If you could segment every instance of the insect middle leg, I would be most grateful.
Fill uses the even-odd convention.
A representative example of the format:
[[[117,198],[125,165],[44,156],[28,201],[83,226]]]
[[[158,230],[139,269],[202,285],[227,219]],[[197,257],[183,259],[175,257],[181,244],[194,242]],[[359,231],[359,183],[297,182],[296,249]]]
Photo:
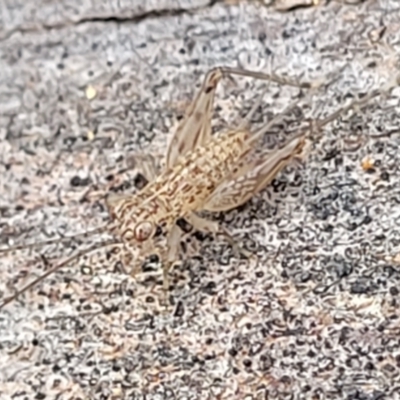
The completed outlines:
[[[242,255],[249,259],[252,255],[252,252],[247,251],[241,247],[227,230],[221,226],[217,222],[208,220],[200,217],[193,213],[190,213],[186,218],[188,222],[192,225],[194,229],[204,232],[209,232],[215,235],[220,235],[224,237],[228,242],[232,246],[233,250],[238,258]]]

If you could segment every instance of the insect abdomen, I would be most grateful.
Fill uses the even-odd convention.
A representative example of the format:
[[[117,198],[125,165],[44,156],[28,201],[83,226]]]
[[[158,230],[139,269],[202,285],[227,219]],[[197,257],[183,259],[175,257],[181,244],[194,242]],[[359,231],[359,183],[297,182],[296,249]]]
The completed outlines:
[[[181,160],[179,171],[176,171],[180,177],[178,187],[176,208],[181,210],[183,215],[188,212],[201,210],[205,201],[212,193],[223,179],[230,173],[245,149],[245,141],[249,134],[244,131],[229,132],[208,142],[206,146],[199,146],[194,151],[189,153]]]

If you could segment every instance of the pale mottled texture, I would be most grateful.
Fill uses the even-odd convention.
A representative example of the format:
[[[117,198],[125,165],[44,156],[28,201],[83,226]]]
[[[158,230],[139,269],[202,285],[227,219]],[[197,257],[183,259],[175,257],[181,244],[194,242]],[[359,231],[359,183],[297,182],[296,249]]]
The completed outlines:
[[[314,144],[305,165],[288,167],[265,192],[238,210],[217,217],[245,247],[257,253],[258,261],[237,260],[224,241],[190,240],[200,248],[199,255],[188,259],[173,271],[172,312],[164,317],[158,303],[162,295],[160,269],[149,263],[135,280],[123,275],[103,252],[69,266],[0,312],[0,399],[44,398],[81,399],[395,399],[400,397],[399,265],[377,258],[377,254],[395,255],[400,252],[399,115],[399,88],[389,98],[373,102],[361,113],[348,115],[325,129],[323,139]],[[396,55],[400,50],[400,17],[397,2],[381,0],[349,5],[335,3],[281,14],[256,2],[228,6],[217,2],[147,2],[146,9],[140,9],[141,2],[108,2],[46,1],[1,2],[0,8],[0,234],[2,246],[71,234],[101,225],[107,216],[102,198],[107,190],[132,193],[137,170],[124,170],[134,152],[148,151],[162,158],[171,130],[209,68],[220,64],[268,70],[272,65],[277,72],[310,81],[348,64],[337,84],[315,97],[311,108],[300,109],[297,117],[327,115],[354,94],[378,87],[396,74]],[[44,269],[42,254],[53,264],[87,244],[69,242],[29,253],[25,251],[0,255],[0,292],[5,295]],[[253,103],[264,83],[248,79],[235,79],[237,86],[228,81],[219,89],[214,127],[233,126]],[[260,113],[254,118],[256,127],[284,108],[298,90],[271,85]],[[287,138],[297,126],[293,116],[282,128]],[[382,26],[386,27],[381,40],[373,44]],[[265,146],[276,144],[275,137],[266,137]],[[367,156],[376,163],[368,170]]]

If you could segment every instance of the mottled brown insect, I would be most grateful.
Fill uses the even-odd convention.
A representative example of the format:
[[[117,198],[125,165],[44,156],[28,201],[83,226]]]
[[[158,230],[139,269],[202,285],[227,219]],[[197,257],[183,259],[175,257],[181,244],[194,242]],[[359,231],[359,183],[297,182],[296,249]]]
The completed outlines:
[[[300,132],[278,150],[265,152],[254,157],[255,144],[283,115],[293,108],[297,103],[291,105],[273,120],[256,132],[250,133],[249,122],[262,100],[261,95],[238,128],[216,135],[211,135],[211,117],[215,92],[219,82],[225,75],[242,75],[300,87],[314,91],[326,85],[325,81],[318,84],[292,82],[272,75],[229,68],[215,68],[208,73],[197,96],[187,110],[185,117],[173,136],[167,151],[165,168],[159,174],[149,162],[144,165],[149,183],[136,195],[110,195],[106,201],[111,220],[107,225],[85,235],[108,231],[114,239],[86,249],[58,264],[7,299],[0,305],[0,309],[20,295],[54,272],[81,256],[105,246],[116,246],[120,248],[124,266],[129,273],[136,274],[141,258],[157,249],[163,262],[164,288],[168,288],[167,274],[170,267],[177,259],[181,233],[180,229],[176,224],[178,219],[185,218],[195,229],[224,235],[236,250],[240,250],[228,232],[217,223],[199,217],[196,213],[204,210],[213,212],[226,211],[240,206],[268,185],[273,178],[295,157],[301,157],[310,130]],[[313,132],[320,130],[323,126],[350,109],[364,104],[382,91],[377,90],[341,109],[324,119],[310,124]],[[160,248],[158,239],[166,235],[166,241]],[[29,246],[20,246],[0,251],[9,251]]]

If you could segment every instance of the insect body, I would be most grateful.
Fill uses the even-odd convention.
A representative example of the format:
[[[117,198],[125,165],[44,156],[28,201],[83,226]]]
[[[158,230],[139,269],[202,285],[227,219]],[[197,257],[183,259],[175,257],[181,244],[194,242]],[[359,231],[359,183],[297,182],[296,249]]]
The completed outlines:
[[[249,132],[241,131],[232,131],[217,138],[213,138],[204,145],[198,147],[181,157],[176,165],[160,174],[153,182],[149,183],[137,197],[129,197],[115,201],[110,207],[111,216],[122,223],[117,225],[117,232],[122,239],[142,241],[155,232],[158,225],[168,232],[178,219],[186,217],[192,212],[203,210],[208,199],[226,176],[227,172],[231,171],[238,161],[243,151],[249,150],[245,142]],[[136,220],[138,228],[146,222],[152,225],[152,229],[148,229],[148,235],[138,229],[132,231],[132,223]]]
[[[257,132],[251,133],[248,126],[251,118],[261,102],[261,95],[238,128],[216,136],[211,136],[211,115],[215,93],[218,83],[224,75],[234,74],[254,77],[307,88],[313,87],[310,83],[300,84],[270,75],[227,68],[215,68],[208,73],[199,93],[188,109],[185,117],[173,136],[167,151],[165,169],[159,174],[150,166],[146,168],[150,183],[135,195],[110,195],[106,201],[111,219],[107,225],[92,232],[108,231],[115,239],[86,249],[51,268],[41,276],[8,298],[0,305],[0,309],[24,292],[52,273],[81,256],[105,246],[117,246],[122,248],[123,260],[126,270],[133,273],[137,272],[137,263],[143,255],[147,255],[156,249],[158,238],[166,234],[166,244],[160,249],[164,275],[164,289],[168,287],[167,273],[170,267],[176,260],[181,234],[180,230],[176,224],[178,219],[185,218],[195,229],[224,235],[234,247],[238,249],[230,234],[216,223],[199,217],[196,212],[204,210],[217,212],[230,210],[244,203],[265,187],[290,160],[302,153],[308,132],[301,132],[290,140],[281,149],[266,152],[254,157],[255,144],[260,137],[289,110],[294,107],[293,103],[286,110]],[[382,91],[375,91],[358,101],[356,100],[321,121],[314,124],[314,130],[317,130],[351,108],[362,105]],[[0,251],[9,251],[29,246],[20,246]]]

